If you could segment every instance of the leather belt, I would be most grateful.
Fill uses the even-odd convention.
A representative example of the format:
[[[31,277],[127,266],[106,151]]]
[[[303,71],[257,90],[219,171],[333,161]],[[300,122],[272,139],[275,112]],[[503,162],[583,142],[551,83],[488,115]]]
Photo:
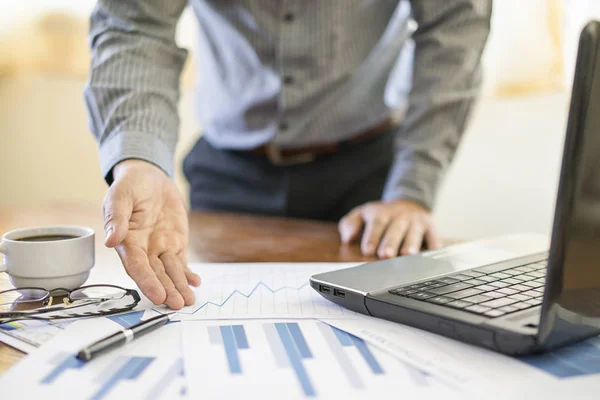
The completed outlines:
[[[385,133],[393,129],[398,123],[390,118],[377,125],[365,131],[359,133],[349,139],[330,144],[311,146],[300,148],[281,148],[271,143],[266,144],[249,151],[253,154],[266,156],[273,165],[293,165],[307,163],[313,161],[319,156],[332,154],[340,150],[360,143],[368,139]]]

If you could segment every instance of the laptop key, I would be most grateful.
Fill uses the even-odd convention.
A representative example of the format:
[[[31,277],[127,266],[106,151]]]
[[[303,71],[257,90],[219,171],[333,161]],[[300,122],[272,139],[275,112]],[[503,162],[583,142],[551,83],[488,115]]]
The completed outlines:
[[[516,295],[511,295],[507,297],[510,299],[512,299],[518,301],[522,301],[529,300],[530,298],[530,297],[519,294],[514,294]]]
[[[469,279],[471,280],[467,280],[463,282],[474,285],[478,285],[485,284],[485,282],[477,279]]]
[[[422,282],[421,285],[426,286],[427,286],[437,283],[437,281],[433,280],[430,281]]]
[[[438,295],[424,291],[420,291],[422,292],[415,293],[408,296],[408,297],[413,299],[424,300],[432,297],[436,297]]]
[[[500,293],[497,291],[493,291],[491,292],[486,292],[485,295],[492,298],[502,298],[507,296],[506,294]]]
[[[513,295],[519,293],[517,290],[512,289],[508,287],[506,288],[502,288],[497,290],[497,292],[502,293],[508,295]]]
[[[507,297],[504,298],[501,298],[490,301],[482,304],[483,305],[492,308],[497,308],[512,304],[518,301]]]
[[[420,289],[415,289],[401,288],[397,288],[399,289],[395,289],[389,290],[389,293],[398,295],[402,296],[406,296],[411,294],[416,293],[420,291]]]
[[[455,292],[447,294],[446,296],[449,297],[456,299],[462,299],[462,298],[476,295],[482,293],[482,291],[472,288],[467,288],[469,289],[462,290]]]
[[[509,306],[504,306],[497,309],[506,313],[511,313],[519,310],[520,309],[512,305],[507,305]]]
[[[477,278],[478,280],[486,282],[491,282],[496,281],[499,279],[489,276],[485,275],[487,276],[481,276]]]
[[[412,285],[406,286],[407,289],[419,289],[423,287],[423,285],[421,284],[414,284]]]
[[[476,304],[485,302],[491,300],[493,300],[493,298],[485,295],[477,295],[465,298],[464,298],[461,300],[471,303]]]
[[[536,282],[530,281],[532,282],[523,282],[522,284],[531,288],[538,288],[544,286],[544,284],[542,283]]]
[[[455,301],[447,303],[446,304],[447,306],[460,309],[464,308],[471,305],[472,304],[461,300],[455,300]]]
[[[480,285],[475,287],[475,289],[477,289],[481,290],[485,292],[489,291],[493,291],[497,289],[496,287],[486,284],[482,285]]]
[[[510,278],[511,275],[506,274],[501,272],[496,272],[498,273],[490,274],[489,276],[500,279],[503,279]]]
[[[507,283],[512,285],[514,284],[518,284],[522,282],[522,280],[514,278],[506,278],[508,279],[503,279],[499,281],[502,282]]]
[[[531,291],[522,292],[519,294],[533,298],[537,297],[541,294],[538,292],[533,290],[529,290]]]
[[[520,292],[523,291],[527,291],[531,290],[531,287],[523,285],[524,284],[516,284],[518,285],[514,285],[510,286],[511,289],[516,290]]]
[[[447,286],[447,284],[439,282],[432,284],[427,286],[427,288],[428,290],[434,288],[440,287]]]
[[[514,269],[509,269],[507,270],[503,270],[502,273],[507,274],[513,276],[522,274],[523,273]]]
[[[524,302],[519,302],[509,305],[512,307],[518,308],[520,310],[526,309],[532,307],[532,306]]]
[[[490,285],[495,287],[498,288],[502,288],[510,286],[510,284],[505,282],[497,281],[493,282],[490,282]]]
[[[445,304],[449,302],[454,301],[455,299],[447,297],[441,296],[437,296],[435,297],[429,298],[425,301],[437,304]]]
[[[435,294],[442,295],[449,293],[454,292],[461,290],[466,289],[472,286],[463,282],[458,282],[453,284],[452,284],[442,287],[436,288],[429,290],[428,288],[428,291]]]
[[[463,310],[474,312],[480,314],[493,310],[491,308],[475,304],[467,307]]]
[[[505,314],[505,312],[495,309],[493,310],[491,310],[484,313],[484,315],[491,317],[497,317],[501,316]]]

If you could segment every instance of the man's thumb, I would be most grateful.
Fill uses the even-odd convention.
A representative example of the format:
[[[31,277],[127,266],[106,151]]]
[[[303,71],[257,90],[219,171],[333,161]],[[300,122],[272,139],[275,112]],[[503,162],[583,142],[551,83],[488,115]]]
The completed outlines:
[[[132,212],[132,206],[130,202],[119,196],[110,193],[105,200],[103,209],[104,219],[104,226],[106,235],[105,244],[108,247],[114,247],[120,244],[124,239],[127,233]]]

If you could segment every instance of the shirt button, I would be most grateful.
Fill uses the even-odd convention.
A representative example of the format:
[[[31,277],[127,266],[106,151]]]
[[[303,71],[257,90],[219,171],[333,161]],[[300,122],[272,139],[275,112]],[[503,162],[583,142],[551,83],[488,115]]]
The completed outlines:
[[[286,13],[283,17],[284,21],[287,22],[292,22],[294,19],[294,14],[292,13]]]
[[[285,76],[283,82],[284,80],[284,84],[289,85],[293,84],[294,82],[294,78],[291,76]]]
[[[279,130],[282,131],[286,131],[289,127],[289,125],[285,122],[281,122],[279,125]]]

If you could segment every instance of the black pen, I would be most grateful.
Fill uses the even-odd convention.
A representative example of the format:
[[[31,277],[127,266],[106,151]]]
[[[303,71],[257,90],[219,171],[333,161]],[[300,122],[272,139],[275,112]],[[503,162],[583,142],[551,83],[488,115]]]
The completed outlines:
[[[126,329],[106,337],[95,342],[79,351],[76,358],[83,361],[88,361],[102,353],[122,346],[130,342],[135,338],[140,337],[159,328],[169,322],[172,313],[157,316],[141,322]]]

